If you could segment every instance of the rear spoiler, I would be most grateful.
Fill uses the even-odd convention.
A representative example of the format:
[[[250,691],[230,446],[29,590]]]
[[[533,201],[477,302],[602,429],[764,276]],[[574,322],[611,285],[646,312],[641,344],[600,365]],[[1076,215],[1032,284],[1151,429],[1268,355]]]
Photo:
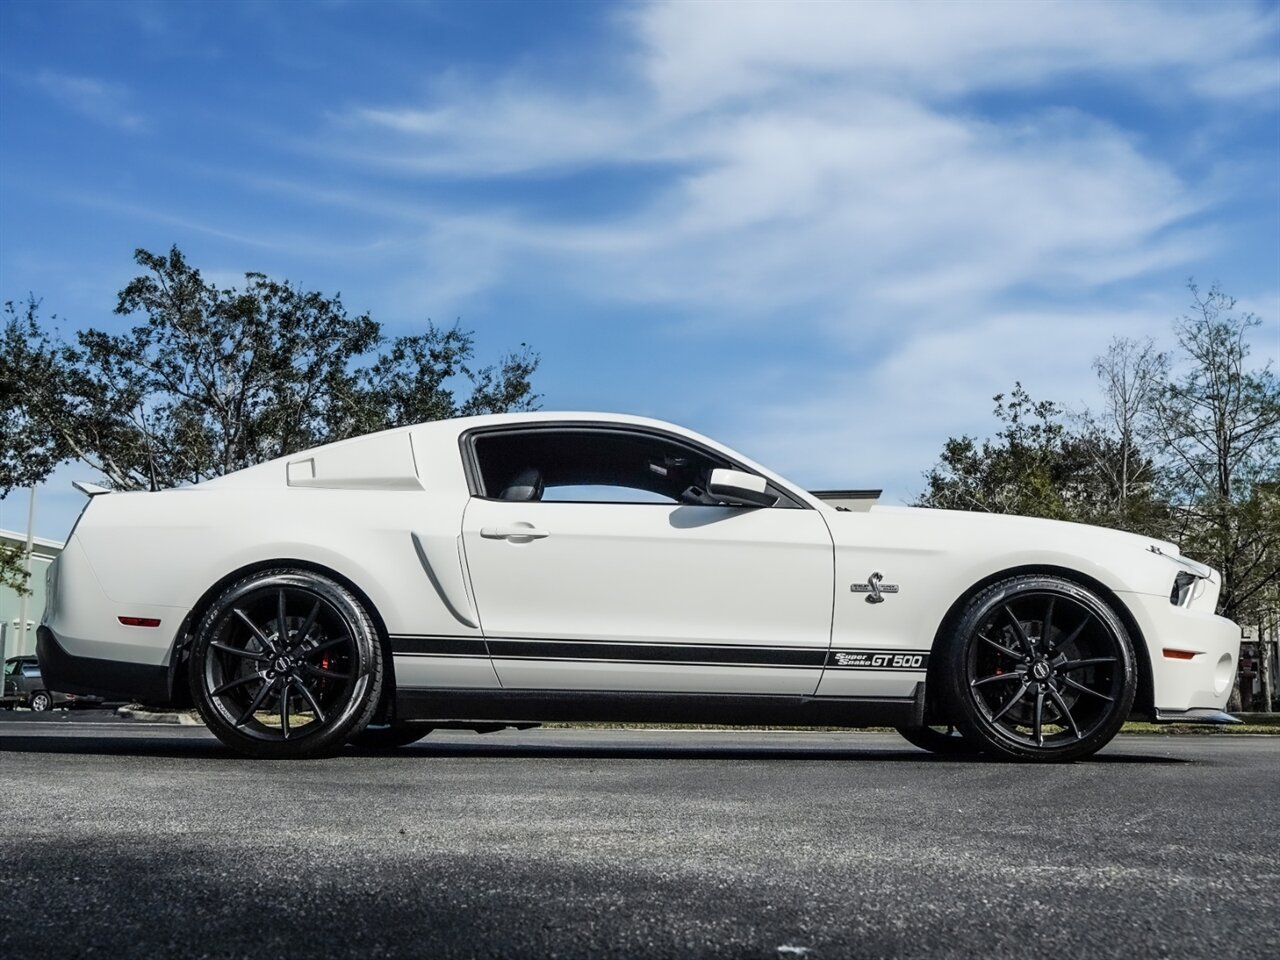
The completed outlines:
[[[91,499],[96,496],[104,494],[112,493],[112,489],[88,482],[80,481],[73,481],[72,486],[77,490],[81,492]]]

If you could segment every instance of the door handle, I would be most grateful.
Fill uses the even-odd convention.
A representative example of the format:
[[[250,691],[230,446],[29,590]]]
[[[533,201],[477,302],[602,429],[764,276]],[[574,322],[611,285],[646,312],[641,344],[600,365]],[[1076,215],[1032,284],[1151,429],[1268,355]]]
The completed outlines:
[[[503,539],[511,541],[526,541],[545,538],[549,536],[548,532],[534,527],[530,524],[524,523],[516,523],[508,525],[481,527],[480,536],[487,539]]]

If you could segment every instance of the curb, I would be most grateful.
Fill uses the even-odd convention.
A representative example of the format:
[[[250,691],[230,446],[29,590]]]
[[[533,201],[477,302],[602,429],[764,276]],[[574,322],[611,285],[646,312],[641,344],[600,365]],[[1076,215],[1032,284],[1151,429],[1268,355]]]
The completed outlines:
[[[117,709],[116,714],[121,717],[137,721],[187,726],[202,726],[201,720],[187,713],[172,711],[150,711],[143,707],[123,706]]]

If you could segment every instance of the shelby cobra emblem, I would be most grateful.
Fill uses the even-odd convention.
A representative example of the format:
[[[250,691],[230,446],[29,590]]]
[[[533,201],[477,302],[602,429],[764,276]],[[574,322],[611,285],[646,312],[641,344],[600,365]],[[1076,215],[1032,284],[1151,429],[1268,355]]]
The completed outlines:
[[[855,583],[851,585],[851,591],[855,593],[867,593],[866,602],[874,604],[883,602],[883,593],[899,593],[899,586],[895,584],[884,584],[882,574],[878,572],[873,572],[868,579],[868,583]]]

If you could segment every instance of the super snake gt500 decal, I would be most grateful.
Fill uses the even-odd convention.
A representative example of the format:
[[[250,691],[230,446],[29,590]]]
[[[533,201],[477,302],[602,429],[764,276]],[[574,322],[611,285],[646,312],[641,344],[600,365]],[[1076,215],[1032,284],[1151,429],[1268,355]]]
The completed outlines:
[[[846,650],[831,650],[827,659],[827,667],[841,669],[914,671],[926,671],[930,654],[924,651],[903,651],[897,652]]]

